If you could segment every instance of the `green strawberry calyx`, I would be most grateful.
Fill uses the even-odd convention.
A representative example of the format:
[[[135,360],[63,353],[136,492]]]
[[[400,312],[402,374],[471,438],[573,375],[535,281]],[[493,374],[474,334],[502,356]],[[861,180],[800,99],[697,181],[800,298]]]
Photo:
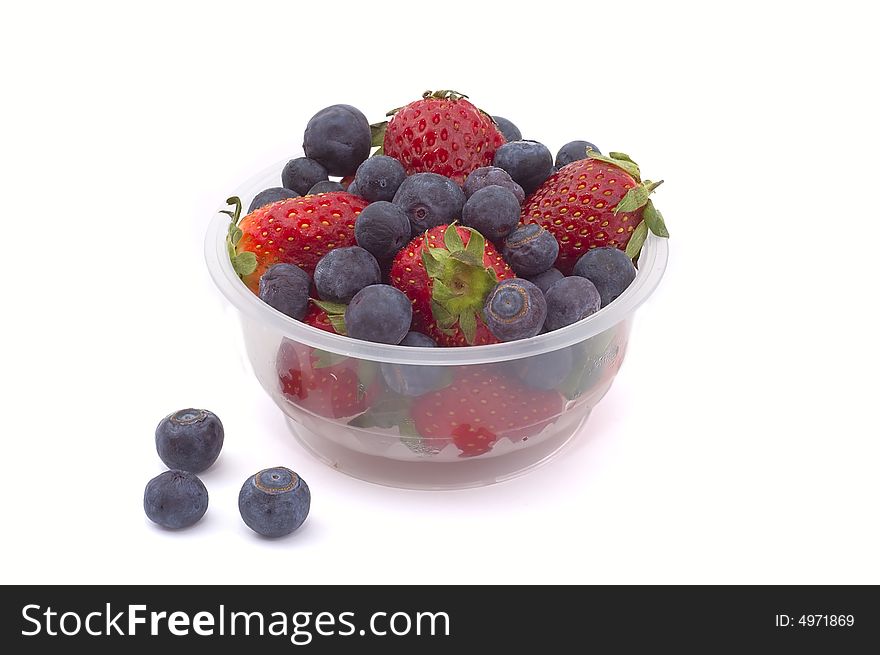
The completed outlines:
[[[221,213],[227,214],[231,219],[226,239],[227,250],[234,270],[241,277],[251,274],[257,269],[257,259],[254,253],[246,251],[237,254],[236,248],[243,234],[239,226],[242,210],[241,198],[234,196],[226,200],[227,205],[233,206],[234,210],[221,210]]]
[[[337,303],[310,298],[309,300],[325,312],[332,327],[339,334],[346,335],[346,329],[344,316],[347,306],[347,304]]]
[[[658,181],[642,180],[640,168],[627,154],[618,152],[610,152],[606,157],[588,148],[587,153],[587,158],[602,161],[620,168],[631,176],[638,184],[629,190],[613,209],[615,215],[621,212],[633,212],[644,207],[642,220],[632,233],[626,247],[626,254],[632,259],[637,259],[649,231],[659,237],[668,238],[669,233],[661,213],[656,208],[649,196],[662,184],[663,180]]]
[[[440,329],[450,335],[457,324],[469,345],[475,343],[477,323],[487,296],[498,282],[494,269],[484,266],[485,239],[480,233],[470,228],[465,228],[470,234],[466,247],[454,222],[444,232],[444,248],[430,246],[426,237],[421,253],[423,264],[432,284],[432,295],[431,306],[433,315]]]

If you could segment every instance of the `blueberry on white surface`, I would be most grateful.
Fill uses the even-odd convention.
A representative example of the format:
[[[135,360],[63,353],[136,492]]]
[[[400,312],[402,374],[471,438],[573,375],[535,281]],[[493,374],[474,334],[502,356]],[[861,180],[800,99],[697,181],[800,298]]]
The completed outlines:
[[[159,457],[169,468],[198,473],[210,467],[218,458],[224,442],[224,429],[222,423],[214,413],[201,409],[188,408],[179,410],[163,418],[155,430],[155,443]]]
[[[169,470],[150,480],[146,486],[144,496],[144,511],[150,520],[165,528],[179,529],[191,526],[200,520],[206,512],[208,505],[208,493],[202,481],[193,473],[181,470]]]
[[[275,467],[260,471],[246,480],[239,493],[239,510],[244,523],[257,533],[267,537],[276,538],[290,534],[302,525],[309,513],[311,497],[309,488],[305,481],[293,471],[285,467]]]

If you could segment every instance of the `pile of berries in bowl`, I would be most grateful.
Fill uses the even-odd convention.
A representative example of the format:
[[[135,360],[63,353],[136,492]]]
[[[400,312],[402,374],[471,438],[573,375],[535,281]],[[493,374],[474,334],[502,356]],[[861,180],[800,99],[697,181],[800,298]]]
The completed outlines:
[[[554,158],[545,144],[523,139],[513,122],[481,111],[460,93],[438,90],[388,114],[389,120],[373,124],[349,104],[326,107],[310,120],[303,135],[303,155],[261,173],[238,190],[212,225],[205,245],[209,269],[220,290],[240,312],[247,353],[258,380],[286,416],[298,441],[322,460],[348,474],[379,483],[415,488],[456,488],[497,482],[528,470],[557,453],[573,437],[610,386],[622,362],[634,312],[658,285],[667,261],[666,228],[650,197],[660,183],[642,179],[638,164],[622,153],[603,154],[591,142],[571,141]],[[240,197],[250,203],[245,215]]]

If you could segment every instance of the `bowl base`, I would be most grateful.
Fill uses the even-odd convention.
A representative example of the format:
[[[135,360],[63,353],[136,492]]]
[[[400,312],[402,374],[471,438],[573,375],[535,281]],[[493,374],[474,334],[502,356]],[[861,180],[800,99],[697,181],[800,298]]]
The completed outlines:
[[[454,462],[406,462],[357,452],[325,438],[287,416],[288,426],[297,440],[312,456],[334,469],[352,477],[383,486],[419,490],[453,490],[485,486],[509,480],[529,472],[553,459],[562,452],[578,434],[589,416],[588,412],[574,428],[529,447],[496,457],[481,459],[464,459]]]

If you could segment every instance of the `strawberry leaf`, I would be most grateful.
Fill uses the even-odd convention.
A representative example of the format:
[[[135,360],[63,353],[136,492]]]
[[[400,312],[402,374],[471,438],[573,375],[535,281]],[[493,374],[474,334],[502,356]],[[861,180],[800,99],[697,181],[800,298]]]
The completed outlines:
[[[442,262],[431,252],[437,250],[425,246],[422,250],[421,257],[427,273],[430,278],[437,278],[442,273],[443,267]]]
[[[383,122],[375,123],[370,125],[371,135],[371,146],[374,147],[378,146],[380,147],[384,144],[384,139],[388,123],[388,121],[381,121]]]
[[[618,152],[609,152],[608,155],[611,158],[620,161],[626,161],[635,164],[637,163],[633,160],[632,160],[630,156],[624,153]]]
[[[643,221],[651,232],[660,237],[668,238],[669,234],[661,213],[655,207],[650,199],[646,204],[643,216]]]
[[[454,315],[436,302],[432,302],[431,307],[433,316],[439,327],[443,330],[447,330],[453,327],[457,319],[455,315]]]
[[[613,210],[615,215],[621,212],[632,212],[644,206],[648,202],[649,192],[645,186],[639,185],[629,190],[619,202]]]
[[[646,222],[643,220],[635,229],[631,235],[625,251],[627,256],[634,260],[638,255],[644,243],[647,236],[648,228]]]
[[[311,301],[326,313],[329,321],[335,332],[342,335],[346,335],[346,329],[344,320],[344,316],[347,306],[344,304],[325,301],[310,298]]]
[[[339,315],[344,314],[347,307],[345,304],[315,299],[312,298],[311,301],[320,308],[325,311],[328,315]]]
[[[641,182],[639,166],[630,160],[616,159],[599,154],[594,151],[590,150],[586,153],[589,159],[594,159],[608,163],[618,167],[622,169],[635,179],[637,182]]]
[[[474,312],[464,312],[459,315],[459,326],[466,341],[470,346],[474,344],[476,336],[476,318]]]
[[[478,231],[468,228],[470,235],[467,247],[465,248],[465,252],[468,256],[468,258],[473,265],[482,267],[485,248],[485,238]]]
[[[315,348],[313,352],[314,361],[312,365],[312,369],[318,369],[327,368],[336,365],[350,359],[346,356],[333,353]]]
[[[240,276],[244,276],[249,275],[255,271],[257,267],[257,259],[255,254],[246,250],[232,257],[232,263],[234,271]]]
[[[448,226],[444,233],[444,242],[449,252],[452,253],[459,252],[464,250],[464,245],[455,225],[454,224]]]
[[[433,282],[432,299],[442,306],[446,305],[451,300],[455,298],[456,294],[440,279],[435,279]]]
[[[655,182],[649,180],[645,180],[643,184],[649,193],[653,193],[654,190],[662,184],[663,184],[663,180]]]
[[[378,363],[373,361],[360,359],[357,362],[357,375],[360,385],[365,388],[370,386],[375,379],[378,372]]]

